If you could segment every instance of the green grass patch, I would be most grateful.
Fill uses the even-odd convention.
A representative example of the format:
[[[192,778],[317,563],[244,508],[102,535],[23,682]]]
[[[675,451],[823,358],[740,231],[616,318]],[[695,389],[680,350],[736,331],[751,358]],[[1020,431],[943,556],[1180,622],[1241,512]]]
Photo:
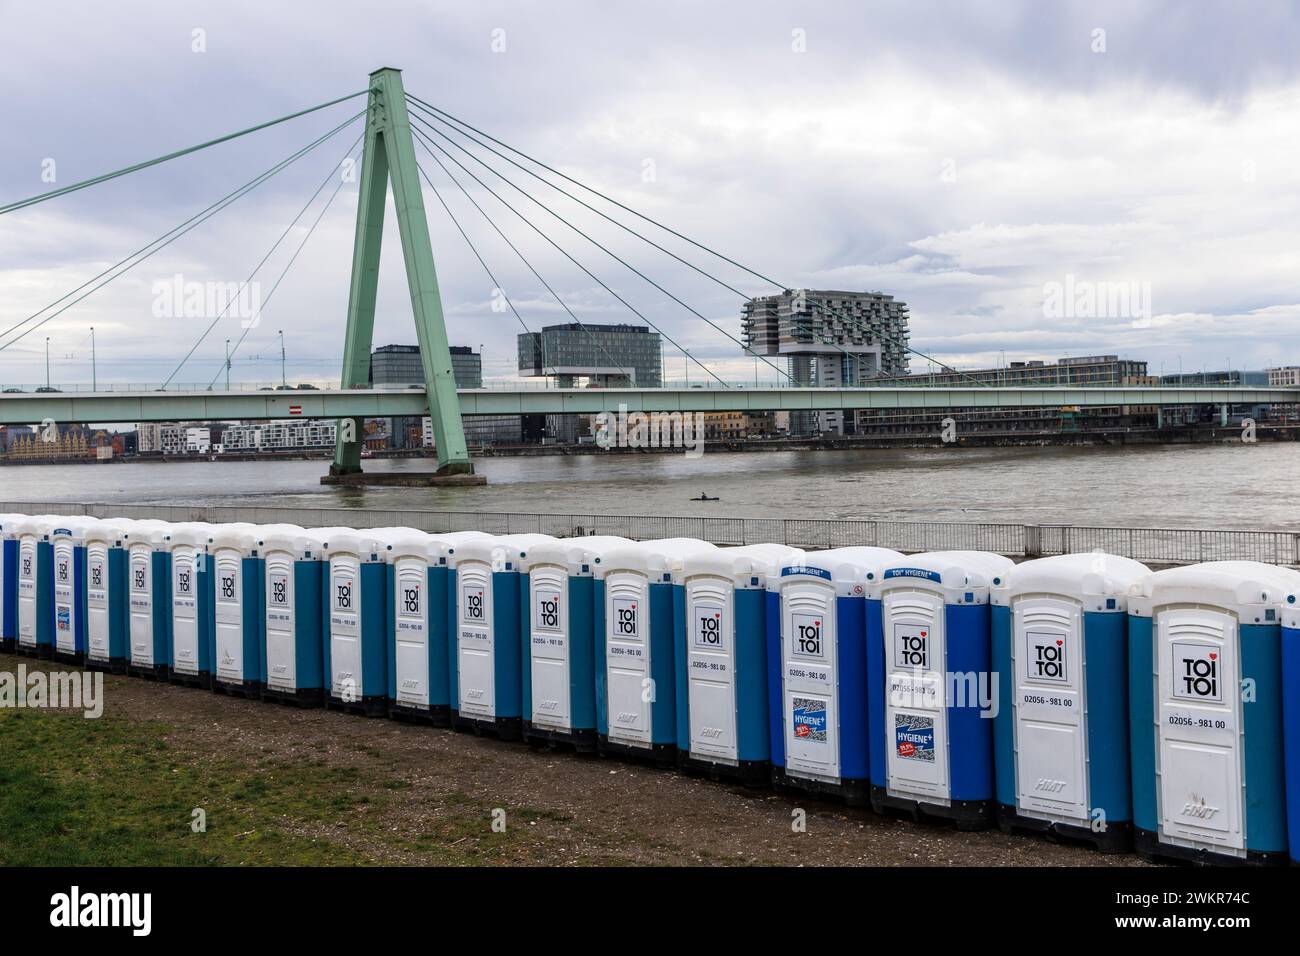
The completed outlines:
[[[488,864],[519,860],[519,833],[492,834],[490,808],[460,792],[430,792],[402,778],[390,753],[379,767],[334,766],[320,757],[278,757],[273,751],[227,752],[189,746],[182,732],[164,720],[105,717],[88,721],[78,713],[0,709],[0,865],[360,865],[377,863]],[[513,807],[512,820],[555,819],[550,813]],[[193,832],[194,810],[206,812],[206,832]],[[411,812],[411,802],[438,809],[436,813]],[[399,825],[393,820],[418,819],[418,823]]]

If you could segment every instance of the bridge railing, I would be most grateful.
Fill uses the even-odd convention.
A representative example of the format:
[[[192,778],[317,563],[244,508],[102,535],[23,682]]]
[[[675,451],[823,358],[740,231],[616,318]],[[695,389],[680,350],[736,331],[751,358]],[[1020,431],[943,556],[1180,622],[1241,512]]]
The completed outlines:
[[[620,515],[290,507],[278,505],[193,505],[44,502],[0,502],[0,512],[160,519],[169,521],[248,522],[260,524],[289,523],[305,526],[410,527],[433,533],[474,530],[495,534],[540,533],[560,537],[599,534],[642,540],[673,537],[691,537],[729,546],[772,542],[808,549],[854,546],[881,546],[905,552],[944,550],[984,550],[1017,557],[1033,557],[1099,550],[1155,564],[1174,564],[1224,560],[1246,560],[1300,567],[1300,532],[1280,530],[1195,529],[884,520],[763,518],[647,515]]]

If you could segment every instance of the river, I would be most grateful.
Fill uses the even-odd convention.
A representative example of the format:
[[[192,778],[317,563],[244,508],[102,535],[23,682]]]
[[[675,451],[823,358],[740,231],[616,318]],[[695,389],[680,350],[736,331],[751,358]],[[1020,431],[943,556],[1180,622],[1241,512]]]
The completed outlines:
[[[477,466],[490,482],[486,487],[441,489],[323,487],[318,478],[328,468],[325,461],[129,463],[0,467],[0,500],[204,504],[274,504],[289,507],[355,507],[602,514],[694,515],[1057,523],[1080,525],[1275,529],[1300,531],[1300,445],[1288,443],[1087,448],[896,449],[801,452],[707,453],[695,460],[678,454],[557,456],[481,459]],[[367,470],[429,470],[428,460],[367,460]],[[691,502],[701,492],[721,499],[715,503]]]

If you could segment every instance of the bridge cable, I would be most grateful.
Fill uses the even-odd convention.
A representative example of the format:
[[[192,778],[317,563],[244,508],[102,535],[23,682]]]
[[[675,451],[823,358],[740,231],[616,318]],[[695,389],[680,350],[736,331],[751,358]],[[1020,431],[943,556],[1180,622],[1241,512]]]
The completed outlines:
[[[432,146],[453,162],[499,202],[512,212],[540,236],[622,304],[631,312],[651,327],[687,357],[693,361],[725,388],[732,387],[649,319],[570,254],[530,220],[439,145],[423,137],[420,142],[427,148]]]
[[[139,163],[77,183],[0,206],[0,215],[14,211],[163,163],[285,122],[369,93],[367,89],[236,132],[225,135],[212,140]]]
[[[305,204],[258,263],[241,286],[238,293],[228,301],[199,336],[190,349],[162,384],[162,388],[166,388],[185,365],[209,334],[248,286],[306,212],[345,161],[352,153],[365,135],[363,131],[347,149],[342,159],[333,166]]]
[[[432,192],[492,282],[495,290],[499,291],[526,334],[533,334],[506,292],[504,287],[496,277],[429,176],[427,172],[417,159],[417,168]],[[552,373],[559,375],[552,364]],[[543,355],[543,372],[546,368]]]
[[[457,133],[462,136],[501,159],[509,163],[540,182],[552,188],[591,211],[639,239],[673,259],[684,265],[730,292],[746,300],[753,297],[738,289],[692,262],[683,258],[652,239],[607,214],[596,207],[586,202],[571,192],[556,184],[516,161],[483,141],[478,139],[473,135],[454,125],[447,120],[433,112],[428,107],[421,105],[422,101],[418,101],[414,104],[421,112],[426,114],[453,132]],[[792,376],[786,371],[778,367],[768,360],[727,333],[723,330],[719,329],[726,336],[741,347],[742,351],[756,358],[761,360],[780,374],[785,376],[788,380],[793,381]],[[861,358],[827,337],[821,336],[822,343],[836,349],[847,357],[853,360],[855,364],[861,364]],[[441,134],[443,138],[457,146],[457,148],[469,155],[482,165],[489,169],[493,169],[471,153],[464,147],[452,140],[444,134]],[[851,328],[856,327],[860,328],[859,324],[850,320],[845,323]],[[499,172],[493,171],[499,177],[504,179]],[[758,273],[753,273],[761,278],[764,278]],[[688,310],[694,312],[694,310],[687,306]],[[671,294],[661,289],[663,291],[671,296]],[[773,280],[763,279],[769,282]],[[417,99],[410,96],[410,99]],[[597,195],[604,195],[597,192]],[[805,322],[804,327],[808,328]],[[839,316],[843,320],[844,316]]]
[[[616,361],[608,351],[577,316],[563,299],[543,277],[491,217],[473,198],[463,185],[426,145],[426,150],[452,182],[553,297],[587,336],[589,341],[610,361],[611,366],[628,377],[630,382],[634,380],[634,375],[627,375],[629,369]],[[465,239],[477,256],[477,251],[452,213],[423,168],[417,161],[417,167]],[[496,286],[505,295],[504,289],[488,269],[489,275]],[[516,315],[527,332],[531,333],[526,324],[516,311]],[[544,369],[545,367],[545,354],[541,356]],[[539,349],[543,346],[539,338]],[[552,364],[553,372],[556,367]]]
[[[682,307],[724,335],[744,351],[761,360],[775,371],[790,378],[788,373],[751,350],[724,329],[685,302],[558,213],[530,194],[490,165],[439,130],[431,126],[419,116],[414,116],[416,120],[474,160],[498,178],[585,239]]]
[[[720,252],[683,234],[659,221],[564,173],[408,92],[406,97],[425,113],[432,112],[439,121],[475,142],[474,137],[452,126],[451,122],[469,130],[627,212],[771,285],[784,290],[796,287],[776,280],[731,258]],[[751,298],[728,284],[661,247],[656,243],[605,215],[611,221],[681,262],[687,265],[743,298]],[[933,357],[904,344],[903,350],[943,367],[947,366]],[[981,387],[989,387],[987,383],[954,369],[955,373]],[[558,190],[558,186],[518,164],[513,164]],[[823,338],[823,344],[831,345],[847,355],[853,355],[835,343]],[[480,141],[480,146],[509,161],[514,162]],[[845,315],[829,308],[830,312],[845,321]],[[560,190],[585,206],[587,205],[566,191]],[[850,327],[861,327],[850,321]]]
[[[9,340],[0,344],[0,352],[6,349],[133,268],[213,216],[263,184],[364,115],[363,110],[304,148],[297,151],[224,197],[147,244],[63,296],[2,332],[0,338],[9,335],[37,317],[125,264],[126,267],[37,323]]]
[[[319,224],[346,182],[341,176],[339,182],[295,251],[284,267],[262,304],[263,308],[269,303],[282,282],[307,244]],[[232,356],[237,352],[253,325],[245,328],[230,354]],[[208,384],[207,390],[211,391],[214,383],[221,374],[221,370],[226,368],[226,363],[223,363]]]

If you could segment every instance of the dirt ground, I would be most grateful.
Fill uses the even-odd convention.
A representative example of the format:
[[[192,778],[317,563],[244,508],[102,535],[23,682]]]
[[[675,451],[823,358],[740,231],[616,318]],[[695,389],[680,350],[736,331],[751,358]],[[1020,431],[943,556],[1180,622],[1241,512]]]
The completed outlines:
[[[779,795],[612,759],[548,751],[447,730],[314,709],[304,710],[112,675],[105,682],[105,718],[115,723],[161,725],[169,762],[179,767],[236,765],[278,775],[300,791],[348,790],[336,814],[282,812],[269,824],[294,836],[346,850],[348,858],[386,864],[441,862],[560,865],[615,864],[1077,866],[1135,865],[1135,856],[1104,856],[1086,848],[996,831],[961,833],[944,824],[885,817],[829,801]],[[503,810],[509,840],[492,830],[493,810]],[[793,831],[795,810],[806,810],[806,832]]]

